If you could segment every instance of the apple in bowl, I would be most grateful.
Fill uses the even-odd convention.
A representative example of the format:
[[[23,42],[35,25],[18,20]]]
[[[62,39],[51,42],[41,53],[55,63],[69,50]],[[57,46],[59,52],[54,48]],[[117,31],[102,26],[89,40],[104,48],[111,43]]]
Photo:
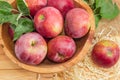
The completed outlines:
[[[47,4],[47,0],[24,0],[26,4],[30,11],[31,16],[33,16],[34,18],[34,15],[38,12],[36,11],[40,11],[38,10],[46,6]]]
[[[46,57],[47,51],[47,45],[43,37],[39,34],[35,32],[30,32],[32,33],[27,33],[23,35],[16,41],[15,46],[15,52],[16,56],[21,62],[32,65],[36,65],[41,63],[44,59]]]
[[[47,55],[48,59],[49,59],[54,62],[58,63],[67,61],[68,60],[72,57],[73,57],[73,56],[75,53],[76,49],[76,45],[73,39],[70,37],[63,35],[65,36],[61,35],[59,36],[58,36],[54,38],[48,42],[48,54]]]
[[[35,27],[38,33],[39,33],[46,38],[51,38],[55,37],[61,33],[63,28],[63,18],[60,12],[60,11],[53,7],[46,7],[41,9],[40,9],[36,14],[34,18],[34,21]]]
[[[80,38],[84,36],[88,33],[90,27],[89,22],[89,15],[87,11],[81,8],[73,8],[75,9],[71,9],[66,15],[65,22],[65,30],[64,28],[66,35],[67,35],[73,38]]]
[[[2,49],[4,50],[6,55],[15,63],[19,65],[21,67],[27,70],[39,73],[51,73],[63,71],[66,69],[71,67],[84,58],[84,57],[89,49],[91,45],[94,33],[95,26],[94,17],[93,13],[91,9],[86,3],[81,0],[73,0],[75,4],[75,7],[83,8],[85,10],[89,13],[89,18],[90,28],[87,34],[83,37],[79,39],[77,39],[75,40],[76,46],[76,51],[73,57],[70,59],[62,63],[58,63],[58,64],[52,62],[47,59],[43,60],[44,61],[40,64],[36,66],[34,66],[22,63],[20,60],[18,60],[15,54],[14,49],[15,44],[14,43],[11,39],[8,33],[8,30],[9,24],[5,24],[1,25],[0,30],[0,34],[1,42],[4,48]],[[12,4],[14,4],[13,2]]]
[[[73,0],[48,0],[48,6],[51,6],[56,8],[61,12],[64,17],[66,16],[67,12],[75,7],[74,2]]]

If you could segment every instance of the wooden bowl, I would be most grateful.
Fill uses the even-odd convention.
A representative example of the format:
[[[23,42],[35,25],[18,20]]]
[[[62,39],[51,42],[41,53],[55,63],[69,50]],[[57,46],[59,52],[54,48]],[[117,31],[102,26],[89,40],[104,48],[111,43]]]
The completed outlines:
[[[91,26],[89,31],[87,35],[80,39],[75,40],[77,45],[77,50],[74,56],[69,60],[63,63],[58,63],[60,64],[53,63],[47,60],[47,59],[42,63],[36,66],[28,65],[21,62],[16,58],[14,50],[14,44],[12,40],[11,40],[9,35],[8,32],[8,28],[9,24],[4,24],[0,26],[0,34],[1,42],[3,46],[3,49],[6,55],[15,63],[19,66],[27,70],[39,73],[52,73],[62,71],[68,68],[69,68],[77,63],[82,60],[87,53],[89,49],[92,42],[92,41],[94,34],[95,26],[95,22],[93,13],[91,9],[84,1],[80,0],[74,0],[76,7],[81,7],[83,8],[89,13],[90,17],[90,26]],[[15,5],[14,1],[10,3],[13,5]]]

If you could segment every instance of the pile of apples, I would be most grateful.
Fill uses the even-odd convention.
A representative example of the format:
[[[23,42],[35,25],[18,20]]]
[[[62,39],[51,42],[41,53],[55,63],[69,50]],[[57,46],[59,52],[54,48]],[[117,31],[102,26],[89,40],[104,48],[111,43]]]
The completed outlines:
[[[74,40],[74,39],[81,38],[87,34],[89,30],[90,26],[89,25],[89,15],[87,11],[81,8],[76,8],[73,0],[25,0],[26,4],[28,7],[30,11],[31,16],[34,18],[34,23],[35,31],[24,34],[16,41],[15,46],[15,52],[16,56],[21,62],[32,65],[37,65],[41,63],[46,57],[51,61],[58,63],[67,61],[68,60],[75,54],[76,50],[76,44]]]

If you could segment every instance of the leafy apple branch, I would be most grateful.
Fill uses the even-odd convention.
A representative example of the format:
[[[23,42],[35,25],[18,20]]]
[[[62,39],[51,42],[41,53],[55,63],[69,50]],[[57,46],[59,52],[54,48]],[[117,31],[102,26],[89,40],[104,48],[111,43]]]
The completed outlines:
[[[98,26],[98,22],[103,18],[111,20],[112,19],[113,19],[118,16],[118,15],[120,11],[117,5],[116,4],[115,2],[114,4],[112,0],[83,0],[86,1],[93,10],[95,15],[96,24],[96,28]]]
[[[11,25],[10,26],[14,31],[14,40],[13,38],[14,41],[18,39],[21,35],[28,32],[32,32],[34,29],[34,27],[33,20],[28,18],[33,18],[30,16],[30,12],[25,3],[24,0],[17,0],[17,9],[19,10],[14,9],[12,6],[12,5],[5,1],[0,1],[0,24],[6,23],[10,23]]]

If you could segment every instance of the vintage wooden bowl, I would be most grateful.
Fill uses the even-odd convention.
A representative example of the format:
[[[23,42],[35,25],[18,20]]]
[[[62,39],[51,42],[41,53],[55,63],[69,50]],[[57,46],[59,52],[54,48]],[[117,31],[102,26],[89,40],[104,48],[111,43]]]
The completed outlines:
[[[53,63],[49,61],[46,59],[44,62],[37,66],[28,65],[20,62],[16,57],[14,51],[14,44],[12,40],[10,38],[8,32],[8,28],[9,24],[4,24],[0,26],[0,34],[1,42],[3,46],[3,49],[6,55],[15,63],[19,66],[27,70],[39,73],[52,73],[62,71],[68,68],[69,68],[74,65],[78,62],[82,60],[87,53],[89,49],[92,42],[92,41],[94,34],[95,26],[95,22],[93,13],[91,9],[84,1],[80,0],[74,0],[76,7],[81,7],[85,9],[89,14],[90,16],[90,25],[91,27],[87,35],[80,39],[77,39],[76,42],[77,46],[77,50],[74,56],[69,60],[63,63],[58,63],[60,64]],[[14,0],[10,2],[12,3],[10,4],[15,5],[14,1]]]

